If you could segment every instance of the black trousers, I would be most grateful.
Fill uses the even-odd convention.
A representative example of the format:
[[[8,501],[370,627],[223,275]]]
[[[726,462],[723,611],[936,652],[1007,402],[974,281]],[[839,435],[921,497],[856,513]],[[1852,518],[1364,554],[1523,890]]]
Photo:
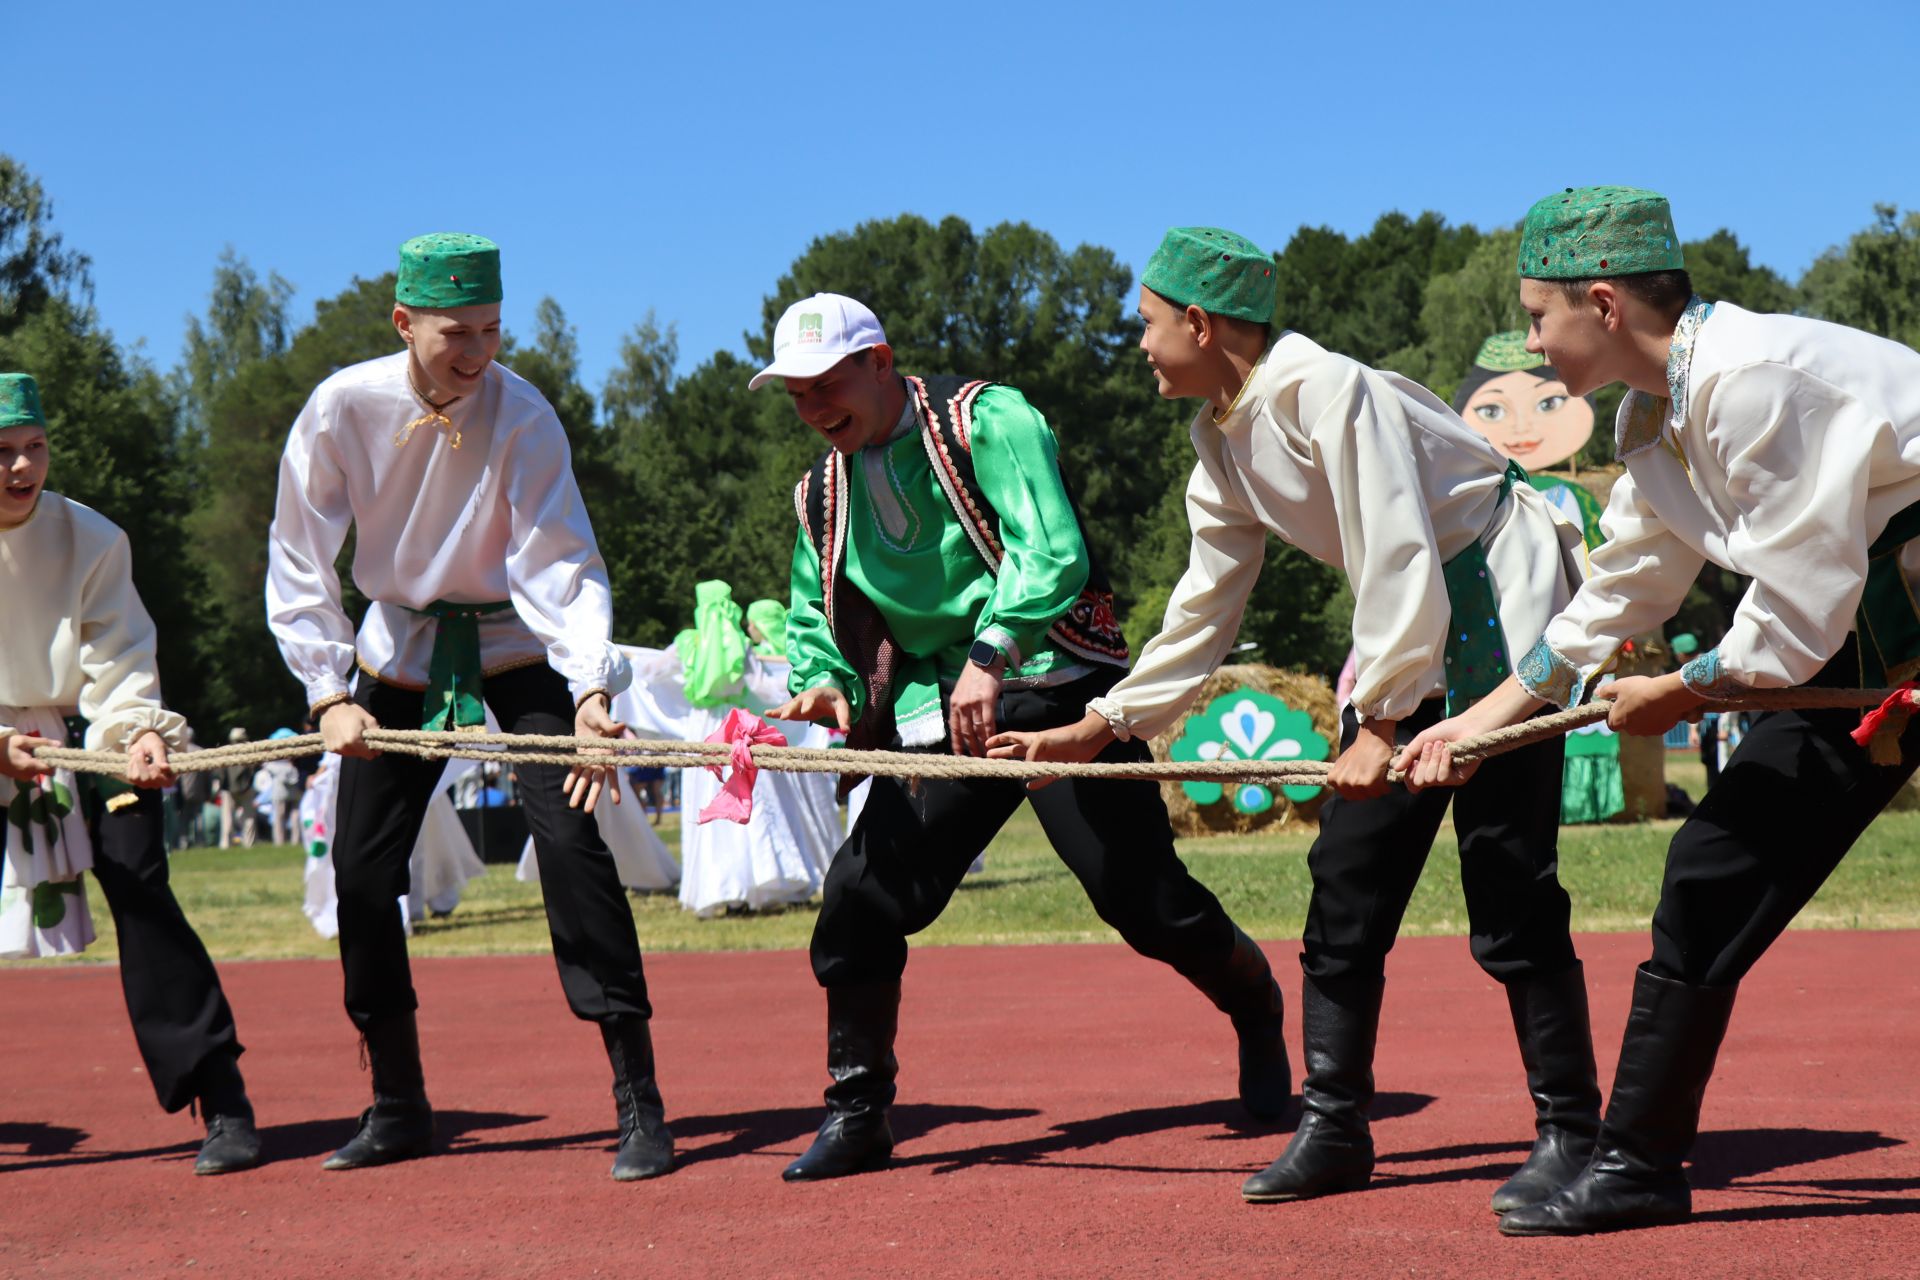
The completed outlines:
[[[1079,881],[1100,917],[1142,955],[1165,962],[1190,979],[1222,965],[1233,947],[1234,926],[1212,893],[1191,876],[1177,855],[1159,785],[1150,781],[1062,780],[1030,794],[1022,782],[984,779],[922,779],[916,791],[899,779],[875,778],[860,819],[828,869],[811,948],[814,973],[823,987],[899,979],[907,962],[907,938],[937,919],[970,866],[1021,803],[1029,798],[1053,848]],[[1103,671],[1058,688],[1007,690],[999,699],[996,724],[1001,729],[1033,730],[1057,727],[1081,719],[1087,701],[1109,689],[1121,673]],[[1097,758],[1104,761],[1147,760],[1150,754],[1144,741],[1114,743]]]
[[[1559,737],[1485,760],[1471,780],[1459,788],[1435,788],[1416,794],[1397,787],[1384,796],[1355,802],[1330,795],[1320,809],[1321,830],[1308,855],[1313,888],[1303,938],[1302,970],[1313,979],[1379,978],[1449,803],[1453,805],[1473,957],[1489,975],[1502,982],[1563,972],[1577,960],[1570,938],[1570,901],[1556,874],[1565,739]],[[1396,738],[1401,745],[1442,717],[1444,703],[1435,697],[1398,724]],[[1358,720],[1349,708],[1343,720],[1342,749],[1358,734]]]
[[[443,762],[389,753],[372,760],[343,759],[333,849],[346,1009],[362,1031],[376,1018],[417,1009],[398,898],[409,890],[409,858],[444,767]],[[554,765],[517,765],[518,789],[540,863],[541,885],[559,976],[570,1007],[579,1018],[596,1021],[619,1015],[651,1016],[633,917],[609,851],[591,814],[569,808],[562,786],[567,770]],[[485,678],[484,700],[507,732],[548,735],[573,733],[573,705],[563,678],[542,664]],[[411,728],[422,723],[423,694],[361,678],[354,699],[385,727]]]
[[[1772,712],[1756,717],[1717,781],[1672,839],[1652,928],[1653,952],[1649,967],[1658,976],[1695,985],[1737,984],[1824,882],[1868,826],[1903,787],[1920,759],[1920,716],[1912,719],[1900,742],[1906,764],[1878,766],[1849,736],[1862,717],[1859,709]],[[1861,686],[1855,636],[1810,683],[1817,686],[1847,688]]]
[[[162,799],[159,791],[139,790],[135,804],[99,815],[94,831],[94,875],[106,899],[117,932],[123,990],[136,1042],[162,1108],[176,1112],[196,1098],[195,1075],[202,1063],[217,1054],[241,1055],[231,1011],[212,961],[171,891]]]

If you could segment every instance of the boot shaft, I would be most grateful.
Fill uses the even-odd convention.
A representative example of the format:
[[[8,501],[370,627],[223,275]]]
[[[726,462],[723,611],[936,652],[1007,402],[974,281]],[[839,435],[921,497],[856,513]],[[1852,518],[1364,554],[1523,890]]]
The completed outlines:
[[[828,1071],[832,1081],[825,1092],[830,1110],[881,1111],[892,1104],[899,1066],[893,1050],[897,1034],[900,984],[895,981],[827,987],[828,1023]]]
[[[1637,971],[1632,1004],[1596,1159],[1638,1175],[1677,1174],[1695,1142],[1705,1092],[1729,1023],[1738,986],[1695,986],[1657,976],[1643,966]]]
[[[1568,970],[1549,976],[1516,979],[1505,986],[1517,1042],[1526,1072],[1529,1093],[1535,1104],[1537,1130],[1543,1134],[1553,1129],[1592,1138],[1598,1131],[1601,1101],[1591,1035],[1588,996],[1583,967],[1578,961]]]
[[[1302,1107],[1348,1128],[1365,1126],[1366,1114],[1374,1096],[1373,1066],[1384,987],[1384,980],[1370,976],[1319,980],[1309,976],[1302,983],[1302,1050],[1307,1072],[1302,1084]]]
[[[426,1100],[416,1018],[413,1011],[386,1015],[370,1021],[363,1031],[363,1045],[376,1099],[411,1104],[424,1104]]]

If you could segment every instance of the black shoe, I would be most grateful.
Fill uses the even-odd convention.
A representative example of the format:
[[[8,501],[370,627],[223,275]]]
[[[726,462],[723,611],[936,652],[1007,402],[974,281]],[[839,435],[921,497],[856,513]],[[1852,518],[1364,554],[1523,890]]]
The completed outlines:
[[[209,1115],[207,1123],[207,1135],[195,1161],[193,1172],[197,1175],[216,1175],[242,1171],[256,1167],[261,1161],[261,1141],[251,1116],[227,1115]]]
[[[1320,980],[1304,978],[1302,992],[1303,1052],[1307,1070],[1301,1094],[1302,1119],[1286,1149],[1267,1169],[1248,1178],[1242,1188],[1243,1199],[1251,1203],[1291,1201],[1362,1189],[1368,1184],[1375,1161],[1367,1115],[1374,1093],[1372,1068],[1383,989],[1382,980],[1372,977]]]
[[[1643,967],[1637,972],[1632,1004],[1611,1099],[1590,1161],[1579,1175],[1544,1202],[1509,1211],[1500,1220],[1501,1233],[1519,1236],[1587,1234],[1683,1222],[1691,1216],[1691,1196],[1683,1165],[1695,1139],[1704,1093],[1729,1021],[1738,986],[1702,987],[1660,978]]]
[[[1536,1141],[1525,1163],[1491,1197],[1491,1207],[1497,1214],[1544,1201],[1582,1172],[1591,1157],[1599,1127],[1600,1096],[1597,1084],[1583,967],[1577,961],[1568,971],[1543,978],[1525,978],[1506,984],[1509,1004],[1536,1114]]]
[[[1238,1094],[1246,1110],[1256,1118],[1269,1122],[1282,1120],[1292,1107],[1292,1082],[1284,1035],[1284,998],[1260,946],[1236,927],[1232,949],[1219,969],[1194,980],[1195,986],[1231,1019],[1238,1041]]]
[[[358,1130],[352,1139],[323,1162],[322,1170],[333,1171],[373,1167],[431,1155],[433,1132],[432,1108],[423,1100],[414,1102],[376,1096],[375,1104],[361,1114]]]
[[[374,1088],[374,1105],[361,1114],[358,1130],[352,1139],[324,1162],[322,1169],[332,1171],[378,1166],[431,1154],[433,1134],[432,1111],[425,1094],[415,1014],[412,1010],[371,1019],[363,1031],[363,1040]]]
[[[242,1171],[259,1165],[262,1147],[254,1123],[254,1114],[237,1061],[238,1047],[231,1051],[218,1051],[204,1060],[194,1072],[195,1101],[200,1114],[206,1119],[207,1134],[194,1165],[195,1174],[212,1175]]]
[[[833,1082],[826,1089],[827,1116],[808,1150],[783,1170],[783,1180],[802,1181],[840,1177],[885,1167],[895,1144],[886,1113],[894,1098],[898,1066],[893,1050],[897,1027],[901,983],[896,981],[827,988],[828,1014],[828,1069]]]
[[[611,1175],[617,1181],[645,1180],[663,1175],[674,1167],[673,1139],[664,1119],[664,1106],[657,1086],[649,1020],[638,1016],[618,1016],[599,1023],[613,1072],[613,1087],[620,1141]]]

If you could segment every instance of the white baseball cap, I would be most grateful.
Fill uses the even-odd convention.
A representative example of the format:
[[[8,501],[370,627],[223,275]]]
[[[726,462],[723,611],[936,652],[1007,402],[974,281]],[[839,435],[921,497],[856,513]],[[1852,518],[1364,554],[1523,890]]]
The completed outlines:
[[[791,305],[774,328],[774,360],[750,380],[748,389],[756,389],[774,378],[813,378],[822,374],[847,356],[888,341],[877,318],[869,308],[853,298],[831,293],[818,293]]]

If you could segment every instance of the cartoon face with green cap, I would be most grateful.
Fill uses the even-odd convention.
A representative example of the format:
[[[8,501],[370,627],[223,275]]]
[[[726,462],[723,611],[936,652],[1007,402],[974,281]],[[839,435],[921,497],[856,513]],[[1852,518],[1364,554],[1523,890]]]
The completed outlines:
[[[1574,396],[1543,356],[1525,351],[1525,332],[1516,331],[1488,337],[1455,395],[1452,405],[1468,424],[1488,438],[1498,452],[1531,471],[1552,466],[1575,456],[1591,437],[1595,423],[1594,406],[1586,397]]]
[[[25,522],[34,512],[48,472],[49,454],[46,424],[34,378],[24,373],[0,373],[0,528],[9,528]]]

